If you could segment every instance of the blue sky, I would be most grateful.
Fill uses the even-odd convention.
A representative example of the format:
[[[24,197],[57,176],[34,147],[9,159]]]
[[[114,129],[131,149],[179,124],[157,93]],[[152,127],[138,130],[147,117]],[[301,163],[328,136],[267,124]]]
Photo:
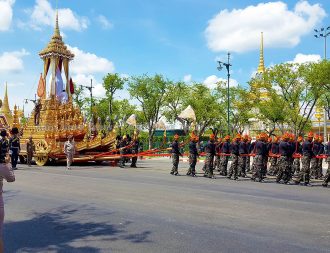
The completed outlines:
[[[238,83],[244,87],[258,66],[259,58],[260,32],[264,32],[266,66],[289,61],[302,62],[308,60],[316,60],[323,57],[323,40],[314,38],[312,29],[330,25],[327,11],[330,7],[330,1],[322,0],[269,2],[234,0],[229,1],[209,0],[98,0],[92,1],[58,0],[60,30],[65,40],[77,57],[73,63],[71,75],[78,84],[86,84],[91,77],[95,81],[97,96],[102,96],[103,91],[101,87],[102,77],[108,72],[117,72],[124,75],[135,75],[160,73],[173,80],[179,80],[203,82],[210,87],[220,78],[226,78],[226,71],[217,71],[216,59],[224,60],[228,51],[232,52],[232,72],[233,84]],[[56,0],[0,0],[0,97],[4,95],[4,83],[8,81],[10,102],[22,106],[24,98],[33,98],[43,65],[37,53],[46,46],[53,32]],[[121,92],[120,97],[128,97]]]

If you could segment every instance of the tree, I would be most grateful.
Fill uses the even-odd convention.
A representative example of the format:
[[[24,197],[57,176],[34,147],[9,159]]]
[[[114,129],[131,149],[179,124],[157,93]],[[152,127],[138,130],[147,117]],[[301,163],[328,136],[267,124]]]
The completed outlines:
[[[83,88],[80,86],[76,86],[75,82],[74,85],[75,89],[74,90],[74,94],[72,94],[72,98],[75,105],[79,107],[81,109],[85,107],[86,103],[87,102],[85,97],[83,95]]]
[[[123,89],[125,82],[127,82],[127,78],[121,77],[120,77],[118,73],[112,74],[108,73],[103,79],[103,87],[104,87],[106,91],[106,96],[108,101],[108,105],[109,111],[108,109],[110,120],[110,124],[112,128],[114,123],[113,111],[113,107],[114,95],[117,90],[119,90]]]
[[[152,146],[152,141],[154,134],[154,126],[159,120],[161,116],[161,109],[164,105],[169,82],[161,75],[156,74],[155,76],[150,77],[146,75],[132,77],[129,82],[128,86],[128,90],[131,97],[136,99],[140,104],[142,112],[142,121],[145,122],[149,135],[149,148],[153,147]]]

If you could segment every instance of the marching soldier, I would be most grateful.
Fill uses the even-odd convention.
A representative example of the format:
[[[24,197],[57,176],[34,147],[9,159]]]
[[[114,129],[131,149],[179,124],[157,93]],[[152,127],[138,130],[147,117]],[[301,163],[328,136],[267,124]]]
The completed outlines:
[[[256,156],[254,158],[254,162],[255,166],[251,180],[257,181],[256,180],[258,179],[259,183],[263,181],[263,177],[264,165],[265,158],[267,155],[267,143],[266,145],[267,134],[263,133],[262,132],[259,136],[258,141],[256,141],[255,148],[255,152]]]
[[[256,146],[255,146],[257,142],[258,141],[260,136],[258,135],[257,134],[256,139],[255,141],[251,143],[249,152],[250,156],[254,157],[252,159],[252,165],[251,170],[252,176],[255,172],[255,152]]]
[[[323,177],[323,169],[322,167],[323,159],[324,158],[320,157],[319,156],[318,163],[316,174],[316,178],[319,179]],[[319,150],[318,155],[320,156],[324,155],[325,151],[325,147],[323,143],[323,138],[320,134],[319,139]]]
[[[326,152],[328,167],[327,172],[324,178],[324,180],[322,184],[323,187],[327,187],[329,182],[330,182],[330,141],[329,141],[326,147]]]
[[[174,135],[174,140],[171,146],[172,166],[173,164],[170,174],[174,175],[178,175],[179,156],[183,156],[182,155],[180,151],[178,140],[179,139],[179,135],[177,134]]]
[[[28,140],[26,145],[27,155],[27,163],[29,167],[31,166],[31,162],[33,157],[33,155],[35,152],[35,145],[32,139],[32,136],[30,136]]]
[[[297,179],[295,182],[297,184],[301,183],[299,182],[304,182],[305,186],[310,185],[309,183],[310,179],[310,167],[311,161],[313,154],[313,143],[312,143],[314,135],[311,131],[308,135],[307,139],[302,145],[302,151],[303,155],[302,160],[302,167]]]
[[[214,169],[217,169],[220,173],[221,159],[220,155],[221,151],[222,143],[222,138],[218,138],[218,142],[216,144],[216,152],[214,165]]]
[[[138,137],[134,136],[133,138],[131,150],[132,156],[131,163],[130,167],[134,168],[138,167],[136,166],[137,160],[137,155],[139,151],[139,142]]]
[[[195,136],[194,133],[191,137],[189,145],[189,168],[187,173],[188,177],[190,175],[194,177],[195,176],[196,176],[195,166],[196,166],[198,154],[197,148],[198,136]]]
[[[119,144],[119,151],[120,155],[119,166],[120,168],[124,168],[125,166],[125,162],[126,146],[128,145],[127,140],[127,138],[125,134]]]
[[[300,156],[302,156],[302,145],[303,137],[301,136],[299,136],[295,144],[295,151],[293,155],[293,159],[294,158],[292,169],[293,167],[292,173],[297,175],[300,171]]]
[[[247,172],[245,173],[250,172],[250,155],[249,155],[246,157],[246,169],[244,170]],[[251,154],[250,153],[251,148],[251,144],[252,138],[250,137],[248,137],[247,147],[248,149],[248,154]]]
[[[220,175],[225,176],[227,176],[227,170],[228,162],[230,151],[230,136],[228,135],[223,139],[225,140],[223,144],[221,149],[221,153],[223,154],[221,161],[221,164]]]
[[[0,155],[0,163],[6,163],[6,155],[8,154],[9,148],[9,140],[7,138],[7,134],[6,130],[1,130],[1,134],[0,147],[1,150]]]
[[[240,144],[241,136],[240,134],[237,134],[231,145],[231,153],[232,161],[227,178],[230,179],[231,179],[232,175],[234,178],[232,179],[237,180],[238,178],[238,166],[239,148]]]
[[[241,177],[246,177],[246,160],[248,153],[248,146],[247,144],[248,140],[248,136],[246,135],[244,135],[242,140],[239,145],[239,150],[238,167],[238,176]]]
[[[271,145],[270,150],[270,157],[269,162],[270,160],[270,165],[268,173],[268,175],[275,176],[273,175],[277,175],[278,171],[278,160],[277,156],[279,155],[279,137],[277,136],[275,136],[274,140]]]
[[[311,161],[311,165],[310,174],[311,178],[317,179],[317,175],[318,165],[319,161],[318,156],[320,150],[319,137],[320,136],[316,135],[313,142],[312,147],[313,155]]]
[[[12,136],[9,140],[9,147],[11,155],[11,159],[12,169],[15,170],[16,170],[17,163],[20,150],[20,140],[18,136],[18,134],[19,132],[17,127],[13,127],[11,131]]]
[[[282,180],[286,185],[291,179],[291,172],[290,159],[291,151],[292,147],[289,141],[291,136],[287,133],[285,133],[282,138],[282,140],[279,145],[279,154],[281,155],[278,162],[278,166],[279,168],[276,180],[277,184],[278,183]]]
[[[210,139],[209,141],[205,147],[206,156],[205,163],[205,170],[204,177],[213,178],[214,178],[213,171],[213,164],[215,153],[215,138],[214,134],[212,134],[210,135]]]

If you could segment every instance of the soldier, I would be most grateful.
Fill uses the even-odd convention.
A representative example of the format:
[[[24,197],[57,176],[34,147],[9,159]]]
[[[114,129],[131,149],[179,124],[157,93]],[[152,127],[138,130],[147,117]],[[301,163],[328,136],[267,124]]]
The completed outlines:
[[[1,134],[0,147],[0,163],[6,163],[5,158],[6,160],[6,155],[8,154],[9,150],[9,140],[7,138],[7,134],[6,130],[1,130]]]
[[[250,156],[254,157],[252,159],[252,163],[251,170],[252,176],[255,172],[255,152],[256,146],[255,148],[256,143],[259,139],[259,135],[256,136],[256,141],[252,142],[250,146],[249,152]]]
[[[319,137],[318,135],[315,135],[314,141],[312,145],[313,157],[312,155],[311,161],[311,165],[310,174],[311,178],[317,179],[317,175],[318,165],[319,161],[318,156],[320,150]]]
[[[131,151],[132,155],[131,163],[130,167],[134,168],[138,167],[136,166],[137,160],[137,155],[139,151],[139,141],[138,137],[134,136],[132,143]]]
[[[330,182],[330,141],[329,141],[326,147],[326,154],[328,166],[327,172],[324,178],[324,180],[322,184],[323,187],[327,187],[329,182]]]
[[[325,147],[323,143],[323,138],[320,134],[319,139],[319,149],[318,156],[320,156],[319,159],[318,160],[318,164],[316,173],[316,177],[317,179],[321,179],[323,176],[323,167],[322,169],[323,158],[321,156],[323,156],[325,153]]]
[[[277,166],[279,151],[279,140],[278,136],[275,136],[270,148],[270,157],[269,162],[270,160],[270,165],[268,173],[268,175],[275,176],[273,175],[277,175],[278,171],[278,166]]]
[[[220,175],[225,176],[227,176],[227,170],[228,162],[230,151],[230,136],[228,135],[224,137],[224,142],[221,148],[221,152],[223,155],[221,159],[221,162]]]
[[[303,155],[302,160],[302,167],[297,179],[295,182],[297,184],[301,183],[299,182],[304,182],[305,186],[310,185],[309,183],[310,179],[310,169],[311,159],[313,155],[313,149],[312,151],[313,145],[312,143],[314,135],[311,131],[308,135],[307,139],[302,145],[302,151]]]
[[[216,144],[216,152],[214,165],[214,169],[215,169],[219,172],[220,172],[221,162],[221,156],[220,158],[221,148],[223,143],[222,142],[222,137],[221,139],[219,136],[218,141]]]
[[[241,177],[246,177],[246,160],[248,153],[248,146],[247,144],[248,140],[248,136],[246,135],[244,135],[242,140],[239,145],[239,150],[238,167],[238,176]]]
[[[292,169],[292,173],[296,175],[300,172],[300,158],[302,155],[302,145],[303,137],[301,136],[299,136],[295,144],[295,150],[293,156],[294,159]]]
[[[17,127],[13,127],[11,131],[12,136],[9,140],[9,148],[11,155],[11,159],[12,169],[15,170],[16,170],[17,163],[20,150],[20,140],[18,136],[18,134],[19,132]]]
[[[179,139],[179,135],[177,134],[174,135],[174,140],[171,146],[171,150],[172,162],[173,165],[170,174],[174,175],[178,175],[178,174],[179,156],[183,156],[182,155],[180,151],[178,140]]]
[[[255,166],[251,180],[262,182],[264,177],[264,175],[263,174],[265,169],[264,168],[265,164],[264,162],[267,155],[267,146],[266,142],[267,138],[267,134],[263,133],[262,132],[259,136],[258,141],[256,141],[255,148],[255,152],[256,156],[254,158],[254,162]]]
[[[246,158],[246,170],[245,168],[246,173],[249,172],[250,172],[250,155],[248,155]],[[251,154],[250,153],[251,148],[251,144],[252,138],[250,137],[248,137],[247,146],[248,150],[248,154]]]
[[[127,142],[127,138],[125,134],[119,144],[119,151],[120,155],[119,166],[120,168],[124,168],[125,166],[125,160],[126,148],[128,144]]]
[[[231,179],[232,175],[234,178],[232,179],[237,180],[238,178],[238,166],[239,148],[241,139],[241,135],[239,134],[237,134],[231,145],[231,155],[232,161],[227,178],[230,179]]]
[[[42,100],[38,99],[35,105],[34,112],[34,123],[36,126],[39,125],[40,119],[40,114],[42,106],[41,101]]]
[[[279,145],[279,151],[280,157],[278,163],[278,168],[279,168],[276,180],[278,184],[282,179],[285,184],[286,184],[290,181],[292,176],[291,172],[290,159],[291,149],[291,145],[289,141],[290,140],[290,136],[287,132],[282,136],[282,140]]]
[[[193,134],[192,134],[189,145],[189,168],[187,174],[187,175],[191,175],[192,177],[196,176],[195,166],[196,166],[198,154],[197,148],[198,136],[196,136]]]
[[[27,163],[29,167],[31,167],[31,163],[33,156],[33,155],[35,152],[35,145],[33,141],[32,136],[30,136],[26,144],[27,156]]]
[[[72,168],[70,167],[73,161],[75,152],[75,144],[72,135],[69,135],[67,140],[64,145],[64,153],[66,154],[67,162],[67,169],[69,170]]]
[[[210,139],[209,141],[205,147],[206,158],[205,159],[205,170],[204,177],[213,178],[214,178],[213,171],[214,160],[215,152],[215,135],[213,134],[210,135]]]

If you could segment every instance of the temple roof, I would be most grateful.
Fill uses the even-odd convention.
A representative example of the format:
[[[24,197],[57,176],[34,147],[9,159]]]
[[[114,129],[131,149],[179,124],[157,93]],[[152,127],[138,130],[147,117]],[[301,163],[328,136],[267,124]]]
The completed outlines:
[[[263,31],[261,34],[261,39],[260,54],[259,65],[257,71],[257,73],[263,73],[265,72],[264,59],[264,54],[263,39]]]
[[[56,23],[53,36],[52,37],[46,48],[42,50],[38,55],[42,58],[47,58],[51,56],[60,56],[67,59],[71,60],[74,58],[74,54],[70,52],[67,48],[67,47],[63,41],[61,36],[60,33],[58,22],[58,11],[56,14]]]

